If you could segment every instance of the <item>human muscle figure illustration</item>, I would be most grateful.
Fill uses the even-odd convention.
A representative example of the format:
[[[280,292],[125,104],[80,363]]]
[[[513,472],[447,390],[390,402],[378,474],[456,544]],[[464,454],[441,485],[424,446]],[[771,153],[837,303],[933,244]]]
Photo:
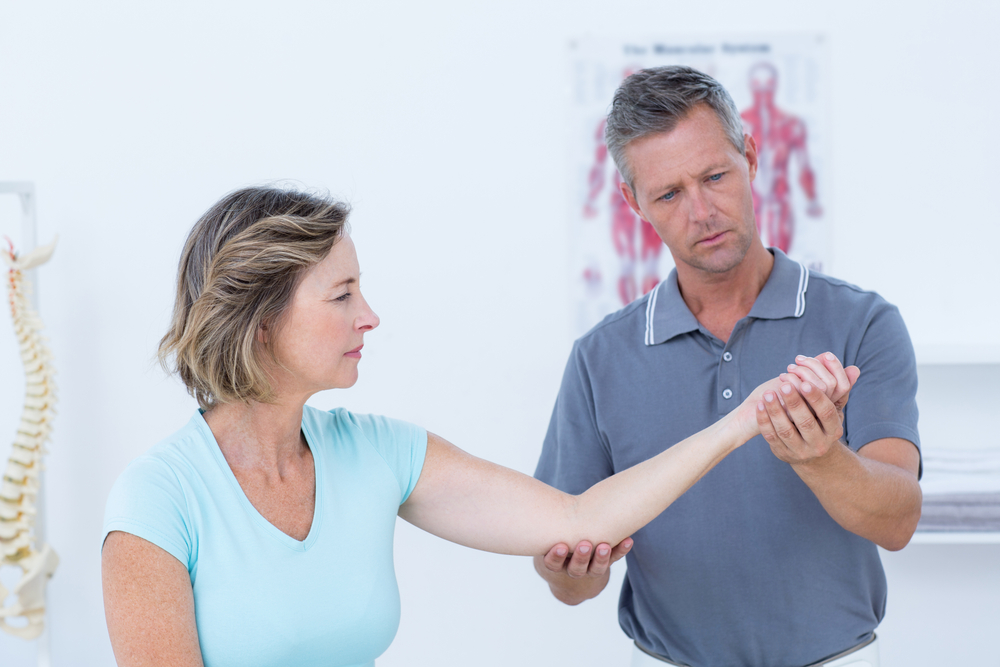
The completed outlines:
[[[777,108],[774,98],[777,87],[777,70],[769,63],[763,62],[752,66],[749,77],[754,102],[752,106],[740,112],[746,131],[755,138],[758,149],[758,171],[752,186],[753,205],[758,228],[766,244],[777,247],[788,254],[793,241],[794,222],[789,181],[789,162],[794,154],[799,166],[799,183],[809,202],[807,213],[814,217],[822,216],[822,209],[817,200],[815,175],[809,164],[806,146],[806,128],[802,120]]]
[[[620,272],[618,282],[618,295],[623,305],[630,303],[639,295],[647,293],[659,283],[658,262],[663,244],[653,227],[634,213],[620,194],[621,176],[615,168],[613,186],[609,194],[609,202],[612,216],[611,233],[615,251],[620,260]],[[608,151],[604,140],[605,120],[601,120],[595,134],[595,154],[594,163],[589,173],[589,192],[582,214],[588,218],[596,217],[598,213],[595,203],[603,190],[607,180],[606,174]],[[642,264],[641,292],[637,294],[636,255]],[[637,240],[639,249],[637,254]]]

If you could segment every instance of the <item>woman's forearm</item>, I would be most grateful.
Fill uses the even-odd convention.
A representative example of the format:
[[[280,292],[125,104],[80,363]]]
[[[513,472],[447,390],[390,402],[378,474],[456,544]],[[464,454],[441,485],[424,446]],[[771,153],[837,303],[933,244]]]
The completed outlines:
[[[514,555],[542,555],[554,544],[562,542],[574,547],[580,540],[616,544],[653,519],[724,457],[752,435],[744,419],[740,424],[734,414],[671,447],[657,456],[606,479],[579,496],[568,495],[526,475],[474,457],[433,434],[428,434],[428,450],[420,480],[407,502],[400,509],[400,516],[430,533],[473,548]]]
[[[565,539],[556,540],[573,546],[585,539],[595,543],[617,544],[654,519],[726,456],[747,440],[741,437],[729,418],[724,419],[668,448],[656,456],[599,482],[585,492],[573,498],[565,528]],[[554,542],[550,541],[543,547],[546,551]]]

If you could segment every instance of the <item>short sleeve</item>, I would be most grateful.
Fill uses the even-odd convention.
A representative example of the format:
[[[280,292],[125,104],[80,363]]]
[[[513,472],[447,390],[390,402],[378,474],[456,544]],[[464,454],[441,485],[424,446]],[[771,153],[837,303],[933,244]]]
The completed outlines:
[[[188,513],[184,493],[176,475],[165,462],[148,456],[143,456],[132,462],[120,476],[114,485],[107,500],[103,531],[102,544],[111,531],[122,531],[144,539],[163,549],[175,557],[191,571],[193,548],[187,521]]]
[[[582,493],[598,482],[614,474],[609,445],[598,428],[594,401],[590,378],[579,342],[574,347],[567,364],[534,476],[538,479],[567,493],[576,494]]]
[[[845,431],[848,444],[855,451],[875,440],[892,437],[909,440],[919,449],[920,443],[917,428],[918,411],[916,403],[917,377],[915,354],[907,329],[896,307],[879,300],[863,334],[853,363],[859,367],[861,374],[845,408]]]
[[[363,415],[351,414],[352,418],[394,474],[400,487],[400,505],[405,502],[414,488],[419,478],[425,458],[427,445],[427,433],[425,429],[407,422],[376,415]]]

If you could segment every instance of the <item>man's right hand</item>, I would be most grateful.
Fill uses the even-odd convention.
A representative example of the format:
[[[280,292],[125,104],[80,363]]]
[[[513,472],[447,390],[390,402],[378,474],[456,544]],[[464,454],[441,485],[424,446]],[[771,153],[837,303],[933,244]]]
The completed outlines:
[[[633,544],[632,538],[626,538],[614,548],[605,543],[599,544],[595,550],[590,542],[584,541],[579,543],[575,551],[570,553],[568,545],[562,543],[553,546],[545,556],[535,556],[534,561],[535,569],[549,584],[551,593],[564,604],[575,605],[597,596],[605,587],[609,581],[610,565],[624,557]]]

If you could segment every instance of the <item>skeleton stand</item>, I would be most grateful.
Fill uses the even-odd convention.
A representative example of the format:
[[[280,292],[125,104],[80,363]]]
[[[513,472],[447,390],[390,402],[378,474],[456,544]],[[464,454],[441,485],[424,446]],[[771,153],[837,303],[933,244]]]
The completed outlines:
[[[29,182],[0,182],[0,194],[13,194],[19,197],[22,210],[22,227],[20,247],[25,254],[37,247],[36,213],[34,184]],[[46,517],[44,471],[40,471],[40,489],[36,499],[37,513],[33,530],[37,544],[46,544]],[[51,667],[50,616],[48,612],[48,597],[46,592],[44,630],[37,639],[38,667]],[[35,278],[36,271],[32,269],[24,273],[26,278],[35,286],[29,298],[32,309],[38,313],[38,287]]]

